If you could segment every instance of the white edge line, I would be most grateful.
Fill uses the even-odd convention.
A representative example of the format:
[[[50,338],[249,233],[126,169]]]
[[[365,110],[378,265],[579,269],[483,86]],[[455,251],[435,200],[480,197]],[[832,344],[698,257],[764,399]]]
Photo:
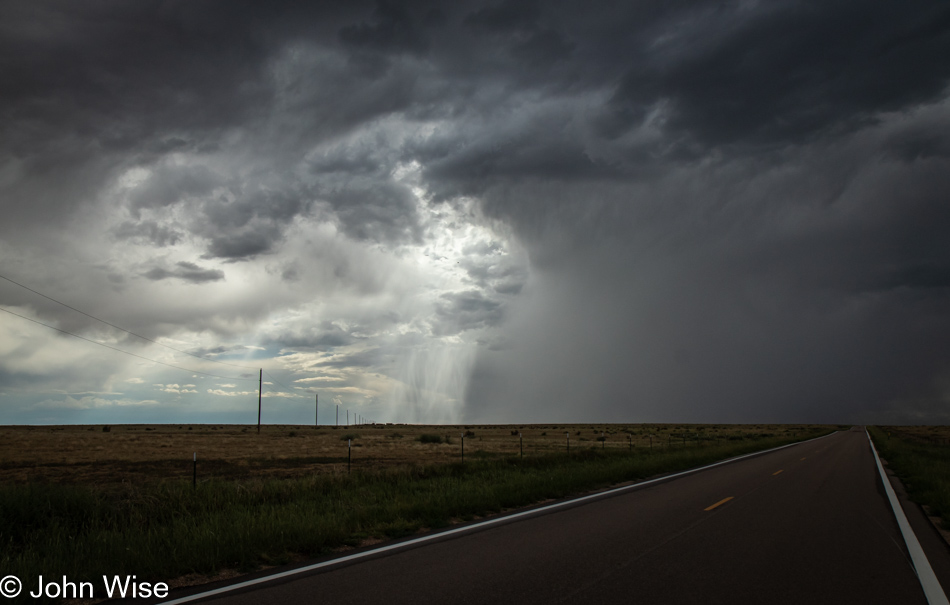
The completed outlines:
[[[928,602],[931,605],[948,605],[948,600],[908,520],[884,470],[879,456],[869,434],[866,430],[869,442],[891,507],[912,560],[917,575]]]
[[[176,605],[210,597],[228,592],[327,567],[393,550],[397,550],[421,543],[443,538],[450,535],[466,532],[559,508],[590,500],[602,498],[625,491],[695,473],[715,467],[805,443],[833,435],[836,431],[830,434],[765,450],[750,453],[720,461],[704,466],[584,496],[504,516],[385,546],[258,578],[187,596],[168,601],[162,601],[157,605]]]

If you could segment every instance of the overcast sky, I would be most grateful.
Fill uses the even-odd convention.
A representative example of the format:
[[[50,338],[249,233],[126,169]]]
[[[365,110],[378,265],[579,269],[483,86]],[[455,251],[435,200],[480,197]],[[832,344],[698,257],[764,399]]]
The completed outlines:
[[[0,7],[0,276],[143,337],[133,336],[0,278],[0,304],[0,316],[0,423],[256,422],[258,368],[264,368],[264,423],[313,423],[314,394],[319,393],[321,422],[333,422],[334,406],[382,422],[787,422],[950,423],[950,10],[945,1],[502,2],[251,3],[6,0]]]

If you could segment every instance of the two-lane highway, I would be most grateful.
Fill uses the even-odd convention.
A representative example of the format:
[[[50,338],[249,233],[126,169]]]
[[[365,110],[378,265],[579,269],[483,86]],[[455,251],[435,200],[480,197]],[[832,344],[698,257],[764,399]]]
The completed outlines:
[[[880,483],[865,432],[852,430],[597,500],[403,550],[212,597],[208,602],[306,604],[520,603],[525,604],[576,603],[893,603],[924,605],[926,601]]]

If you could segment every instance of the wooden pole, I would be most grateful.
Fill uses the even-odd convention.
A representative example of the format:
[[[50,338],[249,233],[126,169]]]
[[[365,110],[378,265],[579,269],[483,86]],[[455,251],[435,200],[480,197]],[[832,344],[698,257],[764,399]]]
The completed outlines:
[[[260,433],[261,427],[261,409],[262,387],[262,370],[261,368],[259,378],[259,406],[258,421],[257,432]]]
[[[315,394],[315,426],[319,426],[319,421],[318,402],[318,394]]]

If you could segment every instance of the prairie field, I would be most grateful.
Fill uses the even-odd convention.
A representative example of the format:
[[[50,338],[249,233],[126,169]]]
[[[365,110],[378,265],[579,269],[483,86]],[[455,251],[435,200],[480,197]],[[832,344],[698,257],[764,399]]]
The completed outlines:
[[[48,482],[93,484],[134,483],[193,478],[193,455],[197,455],[197,479],[285,478],[346,472],[349,453],[353,470],[379,470],[392,467],[448,463],[461,461],[464,434],[464,455],[469,460],[516,456],[530,457],[567,451],[589,449],[640,451],[690,447],[791,436],[808,430],[804,425],[580,424],[520,425],[374,425],[339,426],[265,425],[258,435],[256,426],[218,425],[0,426],[0,483]],[[348,439],[353,447],[348,453]]]
[[[168,581],[172,586],[197,583],[407,535],[525,506],[689,468],[830,433],[836,427],[812,425],[645,425],[554,424],[437,426],[391,425],[337,427],[265,426],[259,435],[254,427],[217,425],[111,426],[0,427],[0,568],[18,577],[36,577],[51,570],[75,580],[90,581],[104,575],[137,574],[139,579]],[[352,440],[352,471],[347,473],[347,440]],[[197,453],[197,482],[193,484],[192,454]]]

